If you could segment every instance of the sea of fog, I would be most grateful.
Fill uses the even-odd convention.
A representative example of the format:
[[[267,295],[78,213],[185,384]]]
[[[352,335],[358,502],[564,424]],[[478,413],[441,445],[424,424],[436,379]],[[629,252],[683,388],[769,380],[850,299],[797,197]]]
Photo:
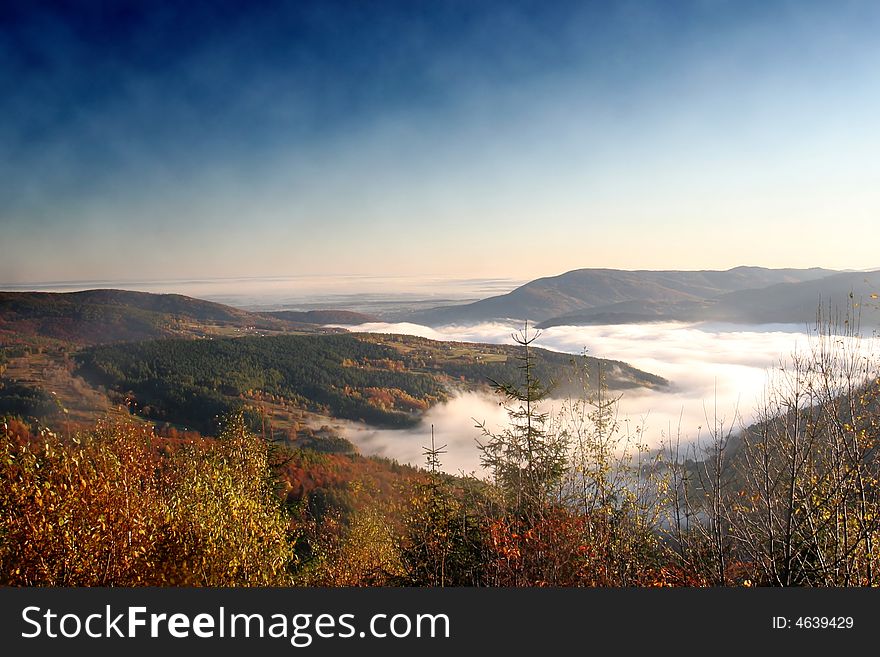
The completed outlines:
[[[623,428],[633,432],[640,427],[644,441],[654,447],[679,434],[684,444],[707,438],[707,428],[719,421],[727,427],[751,422],[772,370],[796,350],[806,347],[809,339],[806,327],[793,325],[769,325],[749,326],[714,324],[652,323],[648,324],[552,327],[542,331],[535,345],[552,350],[619,360],[670,380],[670,390],[633,389],[622,392],[618,414]],[[410,430],[378,430],[361,425],[345,424],[342,431],[364,454],[390,457],[406,463],[423,464],[423,447],[430,444],[432,423],[437,445],[447,445],[443,461],[445,471],[481,472],[476,441],[480,435],[474,421],[485,422],[488,428],[502,428],[506,417],[504,411],[493,396],[467,392],[431,409],[418,427]],[[515,324],[497,323],[432,328],[413,324],[371,323],[349,328],[357,331],[416,335],[433,339],[513,344],[511,335],[520,328]],[[549,400],[547,411],[558,410],[563,400]]]
[[[726,423],[749,423],[766,384],[768,371],[808,340],[805,326],[787,325],[748,326],[712,324],[651,323],[647,324],[575,327],[562,326],[545,329],[536,344],[552,350],[621,360],[670,380],[672,388],[664,391],[627,390],[620,401],[620,421],[632,431],[641,426],[646,441],[655,446],[678,432],[684,441],[694,441],[706,434],[706,427],[719,418]],[[157,293],[179,293],[251,310],[343,308],[379,315],[462,302],[508,292],[522,282],[506,278],[458,278],[423,276],[319,276],[309,276],[130,281],[89,281],[19,285],[8,288],[62,292],[95,288],[117,288]],[[443,459],[446,471],[479,471],[479,454],[475,443],[481,432],[473,424],[485,421],[489,428],[501,428],[506,416],[495,398],[476,393],[462,393],[428,411],[419,426],[411,430],[380,430],[354,423],[338,423],[341,430],[365,454],[386,456],[406,463],[423,464],[423,447],[429,444],[432,423],[437,445],[448,445]],[[516,323],[495,323],[433,328],[412,324],[375,323],[346,328],[362,331],[411,334],[434,339],[512,344],[511,334],[520,328]],[[559,409],[561,400],[550,400],[548,410]]]

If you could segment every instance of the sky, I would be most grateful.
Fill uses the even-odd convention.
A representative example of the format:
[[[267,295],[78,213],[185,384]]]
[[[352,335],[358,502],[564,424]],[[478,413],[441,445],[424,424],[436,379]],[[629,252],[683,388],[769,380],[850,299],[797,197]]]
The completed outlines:
[[[876,248],[880,210],[880,38],[880,4],[873,2],[675,0],[602,2],[447,1],[323,2],[17,2],[0,3],[0,286],[36,282],[270,276],[430,276],[535,278],[585,266],[636,269],[724,269],[739,265],[864,269],[880,267]]]

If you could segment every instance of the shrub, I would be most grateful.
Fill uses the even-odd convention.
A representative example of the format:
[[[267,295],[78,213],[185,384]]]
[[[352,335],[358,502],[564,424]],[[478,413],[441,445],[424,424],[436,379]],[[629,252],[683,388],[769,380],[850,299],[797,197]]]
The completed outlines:
[[[139,426],[99,424],[96,429],[67,441],[44,429],[37,441],[23,442],[7,431],[0,438],[0,581],[7,585],[91,586],[184,585],[230,586],[284,584],[288,581],[288,570],[293,562],[290,525],[273,493],[265,442],[246,432],[241,418],[232,418],[219,440],[186,445],[168,454],[153,447],[157,437]]]

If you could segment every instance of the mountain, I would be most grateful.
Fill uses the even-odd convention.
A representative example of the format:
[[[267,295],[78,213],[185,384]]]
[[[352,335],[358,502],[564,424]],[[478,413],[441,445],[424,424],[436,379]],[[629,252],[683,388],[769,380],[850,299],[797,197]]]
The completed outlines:
[[[769,269],[757,267],[739,267],[725,271],[631,271],[608,269],[580,269],[530,282],[506,294],[463,305],[440,307],[407,315],[397,319],[436,326],[451,323],[513,318],[538,322],[583,313],[597,317],[604,314],[611,317],[621,314],[630,321],[645,321],[642,316],[665,317],[671,308],[698,308],[704,302],[731,292],[763,288],[777,284],[800,283],[823,278],[838,272],[819,268],[805,269]]]
[[[833,274],[819,279],[788,283],[781,283],[758,289],[739,290],[722,295],[717,298],[696,301],[660,302],[632,301],[589,309],[582,312],[554,317],[536,324],[540,328],[563,325],[617,324],[657,321],[712,321],[742,324],[795,324],[810,326],[815,324],[820,306],[825,316],[844,317],[851,304],[857,304],[858,319],[862,327],[880,327],[880,304],[877,299],[880,292],[880,271],[870,272],[845,272]]]
[[[820,304],[824,314],[830,309],[831,313],[842,316],[851,302],[858,304],[857,311],[864,326],[880,326],[880,271],[868,272],[844,272],[816,280],[774,285],[762,289],[737,291],[720,297],[715,303],[706,305],[698,319],[744,323],[787,323],[814,324]]]
[[[214,334],[236,334],[259,331],[287,332],[292,331],[317,331],[314,325],[244,311],[220,304],[175,294],[156,294],[108,289],[66,293],[22,292],[0,292],[0,339],[51,339],[82,345],[172,337],[201,337]]]

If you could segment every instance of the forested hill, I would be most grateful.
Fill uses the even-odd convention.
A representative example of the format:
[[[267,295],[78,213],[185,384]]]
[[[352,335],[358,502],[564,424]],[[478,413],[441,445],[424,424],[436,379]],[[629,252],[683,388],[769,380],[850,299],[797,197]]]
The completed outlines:
[[[507,318],[528,319],[537,322],[584,313],[613,317],[620,314],[644,321],[658,315],[672,316],[681,306],[689,310],[707,300],[714,299],[735,291],[760,289],[779,284],[793,284],[825,278],[837,272],[818,268],[804,269],[769,269],[757,267],[739,267],[724,271],[631,271],[608,269],[580,269],[530,282],[509,293],[468,304],[438,308],[418,312],[398,319],[432,325]]]
[[[316,331],[315,324],[292,321],[287,318],[248,312],[220,304],[175,294],[158,294],[108,289],[66,293],[22,292],[0,292],[0,336],[9,339],[50,339],[85,345],[170,337],[198,337],[208,334],[233,334],[251,331]]]
[[[247,404],[248,399],[269,395],[286,403],[334,417],[362,421],[381,426],[404,426],[416,422],[420,413],[448,396],[456,386],[483,386],[491,379],[503,382],[517,382],[521,375],[516,347],[460,343],[444,343],[404,336],[340,334],[336,335],[294,335],[196,340],[170,339],[129,344],[94,346],[77,353],[78,373],[93,385],[103,386],[126,397],[134,411],[150,419],[181,424],[210,434],[215,426],[215,418]],[[667,381],[619,362],[588,358],[583,362],[595,385],[601,368],[603,380],[613,389],[641,386],[663,387]],[[545,381],[566,381],[574,375],[570,355],[535,349],[535,375]]]

